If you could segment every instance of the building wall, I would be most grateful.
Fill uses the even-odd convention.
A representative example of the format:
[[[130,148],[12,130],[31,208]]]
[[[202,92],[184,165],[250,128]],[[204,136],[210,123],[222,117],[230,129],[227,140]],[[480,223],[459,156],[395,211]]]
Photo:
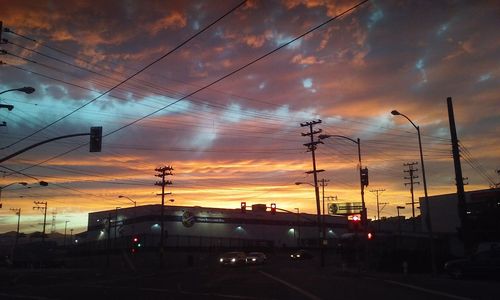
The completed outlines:
[[[453,234],[457,233],[457,229],[460,225],[457,203],[457,195],[454,193],[441,195],[429,196],[430,212],[431,221],[433,232],[438,233],[449,233]],[[494,213],[500,211],[500,189],[488,189],[484,190],[470,191],[465,193],[467,211],[469,222],[477,223],[482,220],[497,219],[498,213]],[[419,200],[423,219],[422,225],[424,231],[427,231],[425,219],[428,212],[424,199],[422,196]],[[498,223],[489,227],[498,227]],[[491,230],[493,228],[483,228]],[[500,228],[495,228],[496,231]]]
[[[201,244],[212,243],[211,239],[215,238],[226,239],[237,239],[259,241],[270,241],[276,246],[296,246],[299,238],[303,241],[311,240],[318,241],[318,228],[315,215],[301,213],[300,215],[292,213],[278,212],[274,215],[269,212],[255,211],[248,210],[243,214],[240,209],[227,209],[196,207],[166,206],[164,212],[164,221],[165,233],[169,243],[184,241],[189,237],[190,243]],[[89,213],[87,239],[91,241],[107,239],[108,235],[112,239],[139,234],[143,235],[155,240],[159,239],[161,230],[160,219],[161,205],[148,205],[142,206]],[[325,230],[327,238],[336,238],[347,231],[347,218],[342,216],[325,216]],[[195,237],[200,239],[194,241]]]

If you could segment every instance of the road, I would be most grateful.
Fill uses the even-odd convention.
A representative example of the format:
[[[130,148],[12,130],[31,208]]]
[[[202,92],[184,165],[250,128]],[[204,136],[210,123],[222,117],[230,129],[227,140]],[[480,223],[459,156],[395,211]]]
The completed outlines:
[[[216,256],[207,263],[185,268],[145,269],[134,271],[129,270],[124,266],[113,270],[96,268],[90,269],[70,269],[20,270],[2,269],[0,274],[0,299],[229,299],[397,299],[411,300],[416,299],[494,299],[497,292],[498,281],[454,280],[443,276],[434,278],[428,275],[409,275],[387,274],[341,270],[332,266],[320,268],[317,260],[290,262],[285,255],[272,257],[267,264],[260,266],[225,267],[217,265]]]

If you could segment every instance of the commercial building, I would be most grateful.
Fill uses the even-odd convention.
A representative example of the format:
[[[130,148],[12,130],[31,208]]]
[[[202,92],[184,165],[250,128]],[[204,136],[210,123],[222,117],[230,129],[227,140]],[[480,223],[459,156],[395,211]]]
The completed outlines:
[[[474,231],[488,232],[500,234],[500,189],[488,189],[465,192],[466,208],[466,212],[468,223]],[[452,234],[457,233],[457,229],[461,226],[458,210],[457,193],[429,196],[430,214],[432,229],[434,233]],[[420,204],[423,220],[425,220],[428,210],[423,197],[420,197]],[[425,230],[427,230],[425,222],[422,222]]]
[[[229,209],[202,207],[172,206],[165,206],[163,219],[164,233],[164,246],[169,247],[222,247],[255,246],[278,247],[313,246],[318,244],[319,238],[319,231],[317,221],[317,216],[312,214],[281,211],[272,212],[267,209],[266,205],[258,204],[249,209]],[[134,207],[116,209],[89,213],[88,230],[85,235],[86,242],[101,241],[109,241],[115,243],[121,243],[129,240],[131,236],[140,236],[146,246],[158,245],[161,234],[161,205],[145,205]],[[324,215],[324,230],[326,238],[331,240],[348,231],[348,222],[346,216],[336,216]]]

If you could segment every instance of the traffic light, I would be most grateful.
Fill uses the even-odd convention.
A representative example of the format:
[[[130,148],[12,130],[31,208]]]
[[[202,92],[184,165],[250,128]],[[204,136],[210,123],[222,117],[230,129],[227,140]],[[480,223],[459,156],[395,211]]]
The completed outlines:
[[[373,233],[369,232],[367,234],[367,239],[369,240],[373,240],[374,237]]]
[[[271,209],[271,214],[275,214],[276,212],[276,204],[275,203],[271,203],[271,207],[270,205]]]
[[[91,127],[90,136],[90,152],[101,152],[102,142],[102,127]]]
[[[139,250],[143,245],[142,245],[140,237],[136,236],[135,235],[132,239],[132,243],[131,252],[134,254],[138,252]]]
[[[244,213],[246,212],[246,202],[241,202],[241,212]]]
[[[366,187],[367,186],[369,185],[369,181],[368,170],[366,167],[362,169],[360,169],[360,176],[361,184]]]
[[[361,216],[358,214],[353,214],[355,215],[350,215],[348,216],[348,220],[353,231],[358,232],[361,228]]]

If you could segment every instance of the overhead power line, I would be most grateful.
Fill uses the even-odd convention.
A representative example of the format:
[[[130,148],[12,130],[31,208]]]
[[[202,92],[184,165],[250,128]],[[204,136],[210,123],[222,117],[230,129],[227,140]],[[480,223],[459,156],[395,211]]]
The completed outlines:
[[[369,1],[370,0],[364,0],[333,17],[315,26],[310,29],[286,42],[274,49],[249,62],[204,86],[199,88],[175,101],[160,108],[114,130],[104,135],[103,138],[113,134],[139,122],[171,106],[196,94],[224,80],[254,64],[291,44],[309,34],[342,17],[355,10]],[[23,171],[60,157],[72,152],[86,145],[86,143],[54,156],[36,164],[22,169]],[[208,26],[202,32],[242,5],[242,3],[223,16]],[[179,46],[169,52],[170,53],[179,48]],[[96,100],[104,94],[100,94],[102,95],[97,97],[92,101]],[[144,70],[154,63],[152,63],[143,69]],[[90,102],[84,105],[85,106],[91,103]],[[8,146],[16,144],[16,142]],[[27,138],[34,134],[31,135],[24,138]],[[192,36],[188,41],[193,38]],[[131,78],[136,75],[132,75]],[[123,84],[126,81],[122,81]],[[49,124],[45,128],[51,125]],[[187,41],[183,43],[184,45]],[[159,61],[160,59],[155,60]],[[84,108],[82,107],[78,109]],[[56,121],[52,123],[58,122]]]
[[[54,121],[30,134],[20,139],[15,142],[10,144],[3,148],[4,149],[8,148],[46,129],[73,114],[106,95],[117,88],[121,86],[125,83],[131,79],[135,77],[166,57],[176,51],[207,30],[246,3],[246,0],[237,5],[220,17],[175,47],[169,51],[145,66],[107,90],[103,93],[94,98],[67,114]]]

